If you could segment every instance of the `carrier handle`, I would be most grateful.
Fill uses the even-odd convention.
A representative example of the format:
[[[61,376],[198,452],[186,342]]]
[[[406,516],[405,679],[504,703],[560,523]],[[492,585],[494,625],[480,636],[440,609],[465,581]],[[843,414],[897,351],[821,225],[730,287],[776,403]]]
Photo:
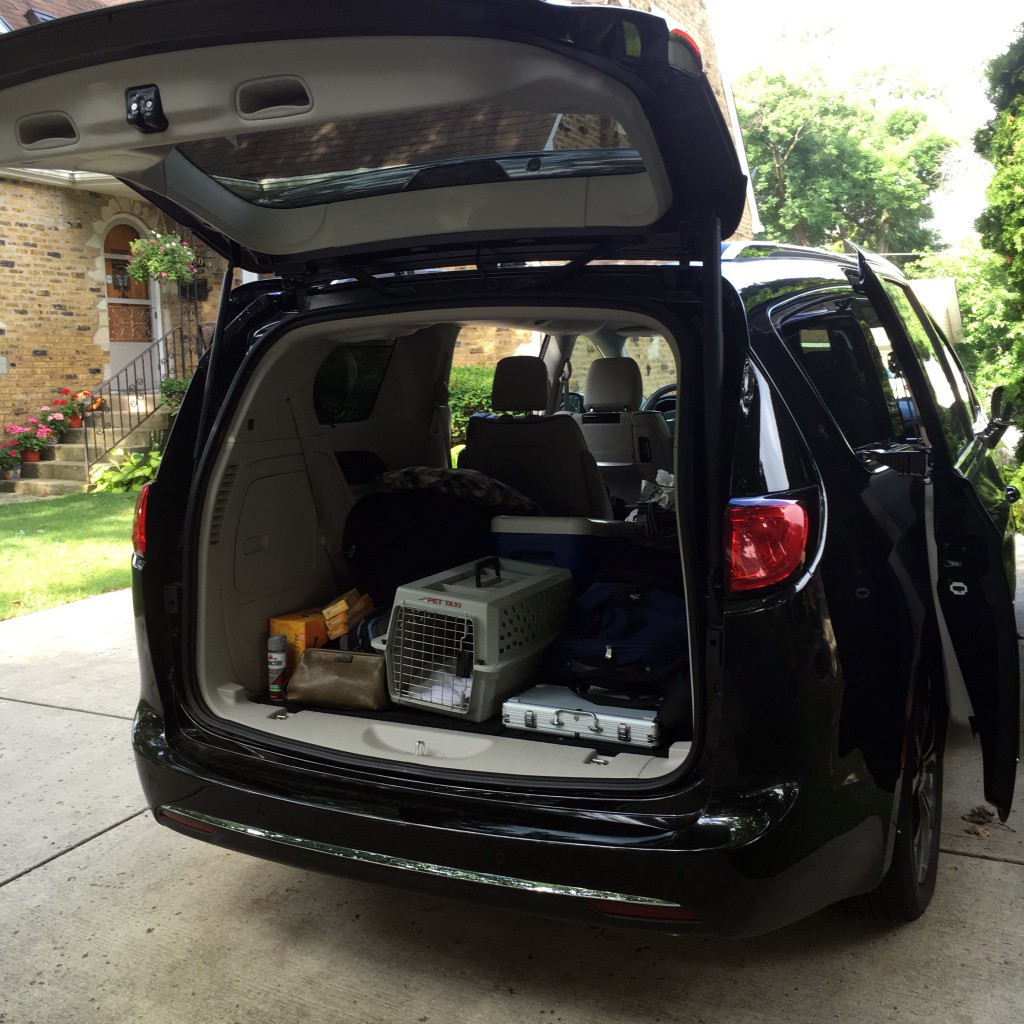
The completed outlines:
[[[562,714],[593,718],[594,724],[587,727],[589,731],[597,733],[603,732],[603,728],[600,724],[597,714],[576,709],[562,709],[560,708],[555,710],[550,724],[560,727],[564,725],[561,719]]]
[[[475,575],[475,584],[478,589],[482,586],[482,572],[488,568],[493,568],[498,581],[501,581],[500,563],[497,556],[490,556],[475,563],[474,569]]]

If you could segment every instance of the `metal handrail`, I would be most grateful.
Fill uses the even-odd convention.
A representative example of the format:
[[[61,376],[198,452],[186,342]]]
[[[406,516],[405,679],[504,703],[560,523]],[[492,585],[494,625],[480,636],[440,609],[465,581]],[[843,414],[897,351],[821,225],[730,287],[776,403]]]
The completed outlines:
[[[192,333],[176,327],[149,345],[140,355],[92,390],[90,406],[83,420],[85,455],[88,470],[121,444],[125,439],[161,407],[161,383],[168,378],[185,379],[193,374],[200,359],[212,340],[214,324],[198,323]]]

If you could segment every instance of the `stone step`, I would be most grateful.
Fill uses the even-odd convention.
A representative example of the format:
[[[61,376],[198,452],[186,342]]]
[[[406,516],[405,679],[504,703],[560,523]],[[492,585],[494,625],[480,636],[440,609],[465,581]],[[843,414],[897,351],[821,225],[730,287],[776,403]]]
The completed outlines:
[[[53,459],[47,461],[85,463],[85,448],[83,444],[79,444],[69,443],[63,440],[54,450]]]
[[[42,497],[85,492],[87,488],[85,482],[78,482],[59,480],[23,479],[16,481],[0,481],[0,493],[28,494]]]
[[[75,462],[68,462],[53,460],[36,462],[22,462],[22,479],[41,480],[65,480],[71,482],[84,484],[87,480],[87,467],[85,461]]]
[[[116,393],[104,396],[105,400],[105,406],[100,412],[106,416],[115,418],[154,412],[162,406],[162,396],[157,392],[142,392],[140,393]],[[96,413],[86,413],[87,418]]]
[[[172,411],[158,403],[148,403],[129,406],[125,403],[117,407],[109,408],[100,413],[94,414],[87,414],[85,424],[95,426],[105,423],[116,428],[122,424],[126,426],[143,418],[155,417],[166,418],[172,415]]]

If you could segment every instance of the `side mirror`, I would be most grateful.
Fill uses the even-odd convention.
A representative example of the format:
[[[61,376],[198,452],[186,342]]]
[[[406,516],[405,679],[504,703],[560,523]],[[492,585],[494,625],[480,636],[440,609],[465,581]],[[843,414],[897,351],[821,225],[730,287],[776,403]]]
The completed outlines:
[[[583,409],[583,395],[578,392],[567,392],[563,404],[563,411],[571,413],[582,413]]]
[[[1006,385],[998,385],[993,392],[991,402],[991,415],[988,423],[978,436],[988,448],[995,448],[1002,439],[1007,429],[1012,425],[1016,410],[1009,404],[1005,402]]]

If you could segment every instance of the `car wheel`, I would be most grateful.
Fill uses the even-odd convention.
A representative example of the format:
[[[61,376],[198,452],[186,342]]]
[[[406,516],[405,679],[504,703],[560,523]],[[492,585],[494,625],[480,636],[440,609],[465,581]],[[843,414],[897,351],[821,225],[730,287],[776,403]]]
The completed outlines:
[[[889,924],[909,922],[921,917],[934,893],[939,853],[943,783],[943,760],[948,716],[942,695],[925,686],[917,695],[912,712],[912,729],[908,738],[894,845],[891,864],[880,885],[872,892],[856,897],[851,901],[855,909],[866,918]]]

